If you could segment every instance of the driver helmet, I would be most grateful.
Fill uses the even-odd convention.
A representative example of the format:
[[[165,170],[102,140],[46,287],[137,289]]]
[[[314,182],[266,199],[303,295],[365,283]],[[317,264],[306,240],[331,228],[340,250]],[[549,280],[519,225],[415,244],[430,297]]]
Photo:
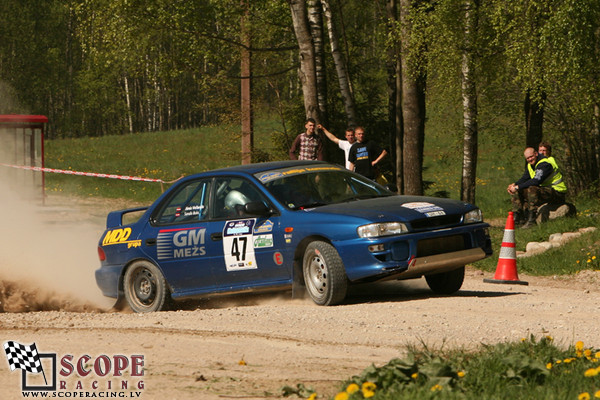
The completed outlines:
[[[240,192],[236,190],[231,190],[227,195],[225,199],[225,207],[229,209],[235,209],[235,206],[238,205],[244,206],[246,204],[250,201],[245,195]]]

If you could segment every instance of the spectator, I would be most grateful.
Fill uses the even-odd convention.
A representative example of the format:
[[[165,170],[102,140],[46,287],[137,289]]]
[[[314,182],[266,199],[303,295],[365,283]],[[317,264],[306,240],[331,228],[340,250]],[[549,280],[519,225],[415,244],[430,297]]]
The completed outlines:
[[[346,141],[338,138],[326,129],[326,128],[319,124],[316,129],[322,130],[329,139],[339,146],[338,147],[344,151],[345,168],[350,169],[350,163],[348,159],[350,149],[355,142],[356,142],[354,129],[350,127],[346,129],[345,133]]]
[[[355,134],[357,142],[353,144],[350,150],[348,158],[350,169],[370,179],[375,180],[378,172],[376,165],[387,155],[387,150],[381,150],[375,142],[371,141],[367,141],[365,132],[363,127],[355,127]]]
[[[308,118],[305,123],[306,132],[299,134],[294,141],[289,151],[289,156],[291,160],[323,160],[323,144],[321,139],[315,132],[316,121],[312,118]]]
[[[524,150],[524,155],[527,165],[521,178],[515,182],[508,185],[507,191],[511,196],[511,201],[516,225],[523,224],[523,228],[527,228],[535,224],[538,207],[545,203],[562,204],[565,202],[565,197],[567,189],[560,171],[554,159],[545,157],[537,152],[534,148],[529,147]]]

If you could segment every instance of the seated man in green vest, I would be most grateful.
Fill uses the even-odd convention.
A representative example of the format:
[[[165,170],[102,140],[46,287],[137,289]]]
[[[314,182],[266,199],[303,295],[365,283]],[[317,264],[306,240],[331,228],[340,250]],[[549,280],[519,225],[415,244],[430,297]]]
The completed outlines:
[[[540,154],[532,147],[525,148],[524,154],[527,164],[525,171],[522,177],[515,182],[508,185],[507,190],[511,197],[511,201],[516,225],[524,223],[523,228],[527,228],[535,224],[538,207],[545,203],[558,204],[564,203],[567,189],[560,171],[556,162],[553,157],[546,157]]]

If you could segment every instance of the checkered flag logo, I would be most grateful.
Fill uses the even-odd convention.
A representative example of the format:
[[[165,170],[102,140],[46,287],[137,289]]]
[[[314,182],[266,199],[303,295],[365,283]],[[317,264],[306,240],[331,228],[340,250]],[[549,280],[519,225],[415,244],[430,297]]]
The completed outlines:
[[[17,369],[21,369],[31,373],[43,373],[43,368],[35,343],[31,344],[30,346],[24,345],[14,341],[7,341],[4,345],[6,355],[11,371]]]

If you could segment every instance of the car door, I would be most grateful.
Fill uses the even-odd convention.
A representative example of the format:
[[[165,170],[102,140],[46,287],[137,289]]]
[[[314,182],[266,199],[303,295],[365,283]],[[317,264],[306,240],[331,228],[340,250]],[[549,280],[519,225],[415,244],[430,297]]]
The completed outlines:
[[[268,199],[253,182],[241,177],[220,177],[215,180],[215,190],[213,212],[209,236],[211,242],[218,242],[222,249],[223,259],[219,262],[215,262],[213,271],[217,284],[225,286],[233,290],[243,287],[269,285],[288,282],[291,278],[291,271],[289,267],[285,267],[282,256],[284,237],[276,233],[280,230],[280,218],[278,213],[263,217],[247,214],[244,209],[245,204],[258,201],[267,205],[271,205]]]
[[[145,233],[144,251],[158,263],[174,294],[182,294],[189,292],[213,290],[216,283],[211,267],[211,258],[222,259],[221,249],[209,240],[207,232],[210,232],[209,207],[210,193],[212,186],[212,179],[201,179],[181,183],[157,210],[152,217]]]

